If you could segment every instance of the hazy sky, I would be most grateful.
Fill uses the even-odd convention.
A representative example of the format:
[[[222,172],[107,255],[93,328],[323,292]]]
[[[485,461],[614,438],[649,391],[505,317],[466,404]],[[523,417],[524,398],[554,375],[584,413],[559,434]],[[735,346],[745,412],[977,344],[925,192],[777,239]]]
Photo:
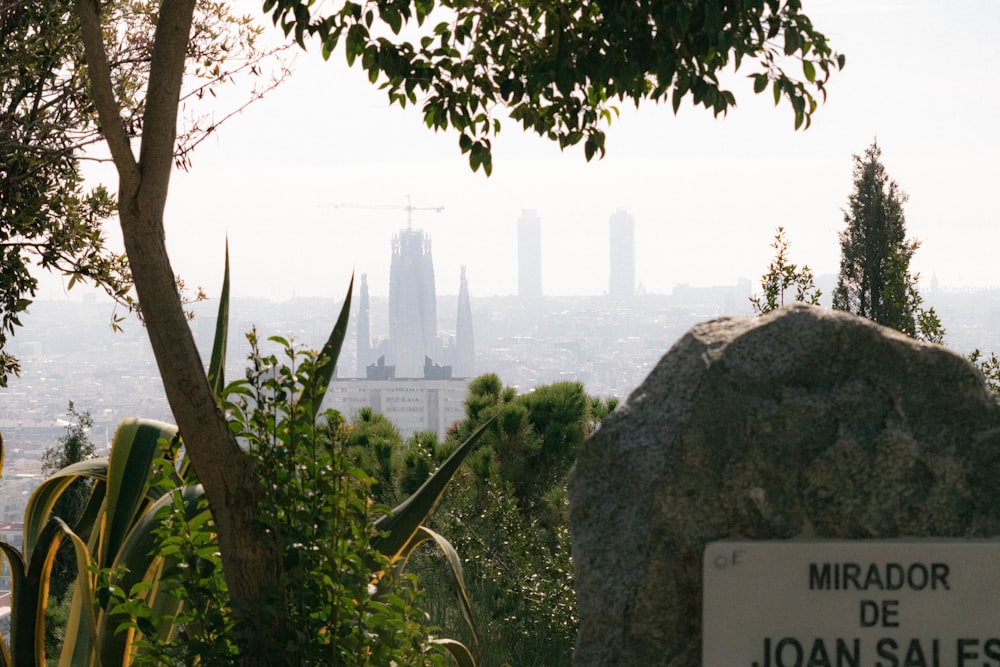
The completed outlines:
[[[342,296],[352,269],[367,273],[373,294],[387,293],[391,235],[406,223],[406,196],[419,207],[444,206],[444,212],[415,212],[414,225],[431,233],[439,294],[457,292],[460,265],[466,264],[473,296],[516,293],[516,223],[522,209],[536,209],[542,223],[543,290],[548,294],[601,294],[608,289],[608,217],[621,206],[636,218],[637,279],[650,292],[670,292],[675,284],[732,284],[740,277],[757,280],[773,254],[769,245],[776,226],[783,225],[792,241],[792,261],[808,263],[818,275],[838,271],[842,209],[851,190],[852,157],[877,137],[888,172],[911,197],[905,209],[909,235],[923,242],[911,266],[927,278],[936,273],[943,287],[1000,285],[995,256],[1000,243],[1000,136],[998,132],[1000,3],[995,0],[919,1],[855,0],[805,0],[805,10],[848,62],[829,84],[829,101],[816,112],[811,129],[795,132],[790,106],[773,107],[770,94],[754,97],[744,70],[732,79],[739,106],[723,119],[685,103],[676,118],[667,105],[625,109],[609,131],[606,158],[588,165],[580,148],[564,151],[508,122],[495,144],[493,177],[471,173],[452,133],[434,134],[423,126],[418,112],[387,106],[384,94],[347,66],[340,52],[324,63],[316,50],[296,55],[293,75],[285,85],[229,123],[195,152],[193,170],[173,177],[167,214],[167,235],[176,272],[215,295],[220,281],[224,238],[229,234],[234,294],[286,299],[295,296]]]

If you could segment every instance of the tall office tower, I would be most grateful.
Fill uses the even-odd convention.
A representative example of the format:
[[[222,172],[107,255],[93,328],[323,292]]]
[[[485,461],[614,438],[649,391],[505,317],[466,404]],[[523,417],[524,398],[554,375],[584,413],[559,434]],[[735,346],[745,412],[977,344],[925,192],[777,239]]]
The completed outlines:
[[[389,310],[389,352],[387,361],[395,366],[395,378],[423,378],[425,357],[434,357],[437,327],[435,284],[430,239],[422,231],[409,228],[399,232],[393,239],[390,275]]]
[[[370,329],[369,294],[366,274],[362,274],[361,279],[357,336],[357,346],[356,377],[366,378],[366,366],[373,362]]]
[[[622,208],[610,217],[610,270],[609,293],[612,297],[627,298],[634,296],[635,292],[635,246],[634,217]]]
[[[541,278],[541,244],[540,221],[535,210],[523,210],[518,222],[518,296],[523,297],[538,297],[542,295]]]
[[[469,378],[473,376],[474,370],[474,342],[472,316],[466,272],[466,266],[461,266],[461,273],[456,324],[455,355],[453,362],[452,376],[458,378]]]

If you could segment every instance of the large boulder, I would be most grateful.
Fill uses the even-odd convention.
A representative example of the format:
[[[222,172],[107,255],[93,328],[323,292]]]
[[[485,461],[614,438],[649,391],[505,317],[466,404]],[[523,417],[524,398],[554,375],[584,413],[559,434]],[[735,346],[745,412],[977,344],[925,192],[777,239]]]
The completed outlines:
[[[699,666],[701,634],[701,560],[706,543],[723,539],[783,539],[801,537],[860,539],[909,536],[984,537],[1000,534],[1000,405],[972,364],[941,346],[923,344],[849,314],[796,305],[759,318],[723,318],[696,326],[673,346],[646,380],[581,448],[569,481],[570,515],[580,628],[574,660],[576,666]]]

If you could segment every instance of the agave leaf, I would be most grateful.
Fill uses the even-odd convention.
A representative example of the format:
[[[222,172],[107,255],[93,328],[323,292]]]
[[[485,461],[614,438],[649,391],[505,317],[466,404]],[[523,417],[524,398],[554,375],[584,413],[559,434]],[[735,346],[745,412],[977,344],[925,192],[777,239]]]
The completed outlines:
[[[230,269],[227,237],[225,251],[224,276],[216,322],[215,334],[208,372],[208,380],[215,395],[221,398],[225,384],[225,362],[228,333],[230,294]]]
[[[62,650],[60,655],[59,666],[89,664],[97,641],[96,624],[93,604],[94,594],[93,580],[95,576],[91,571],[90,551],[84,540],[59,519],[55,518],[65,536],[69,538],[73,545],[78,575],[75,585],[75,589]],[[83,648],[82,656],[86,656],[85,660],[73,659],[73,652],[68,648],[76,646],[79,640],[82,640]],[[41,635],[44,642],[44,627]]]
[[[89,542],[95,525],[99,525],[100,519],[103,515],[107,484],[105,476],[93,479],[89,498],[76,524],[71,527],[76,535],[86,542]]]
[[[50,519],[52,509],[58,499],[74,480],[83,477],[106,480],[108,460],[104,457],[75,463],[55,473],[44,481],[30,497],[26,508],[24,522],[24,553],[27,560],[31,559],[38,538]]]
[[[12,607],[11,612],[11,626],[12,634],[18,619],[13,616],[14,607],[22,591],[25,590],[26,564],[22,553],[13,546],[4,542],[0,542],[0,552],[6,557],[11,575]],[[0,636],[0,659],[4,667],[12,667],[13,663],[8,648]]]
[[[113,561],[132,525],[148,504],[147,494],[148,482],[153,468],[152,464],[159,450],[158,444],[160,440],[172,440],[177,434],[176,426],[152,420],[130,418],[122,421],[114,438],[109,462],[106,505],[107,509],[107,525],[98,558],[98,567],[105,567]]]
[[[115,561],[109,565],[114,569],[124,566],[124,575],[119,585],[128,593],[135,584],[144,581],[156,584],[162,559],[155,554],[156,540],[154,532],[164,521],[159,511],[173,503],[172,494],[166,494],[154,502],[136,521],[116,554]],[[122,664],[131,649],[132,633],[115,634],[115,629],[124,618],[105,613],[99,622],[98,635],[100,639],[98,649],[102,665]],[[182,487],[181,491],[187,522],[208,511],[199,502],[204,496],[202,486]],[[153,605],[154,611],[176,614],[179,602],[155,592],[157,603]]]
[[[50,572],[63,534],[62,529],[66,525],[55,517],[39,532],[31,556],[20,561],[19,568],[15,567],[14,559],[10,559],[12,567],[11,646],[11,655],[17,665],[41,665],[44,652],[45,618]],[[10,552],[5,548],[5,553],[10,557]],[[15,573],[20,568],[20,574]]]
[[[372,541],[372,545],[392,561],[399,559],[410,541],[417,534],[420,527],[435,507],[447,486],[461,464],[472,450],[484,432],[491,427],[495,417],[491,417],[448,457],[442,465],[408,498],[386,515],[374,523],[379,535]]]
[[[425,541],[434,541],[448,562],[451,569],[453,578],[456,582],[461,610],[472,633],[473,639],[478,648],[479,643],[477,628],[473,617],[472,606],[465,586],[463,569],[461,559],[452,544],[443,536],[425,526],[420,526],[417,532],[406,546],[400,556],[399,569],[404,568],[410,557],[417,547]]]
[[[318,412],[328,386],[332,378],[347,331],[349,318],[354,278],[352,274],[346,296],[336,323],[328,339],[320,352],[320,359],[326,358],[327,363],[318,368],[314,376],[314,381],[312,385],[304,389],[302,399],[310,405],[313,412]],[[317,388],[321,388],[321,392],[317,395],[312,393]]]
[[[458,667],[477,667],[471,652],[464,644],[455,640],[442,638],[436,638],[431,640],[432,644],[443,646],[451,655]]]

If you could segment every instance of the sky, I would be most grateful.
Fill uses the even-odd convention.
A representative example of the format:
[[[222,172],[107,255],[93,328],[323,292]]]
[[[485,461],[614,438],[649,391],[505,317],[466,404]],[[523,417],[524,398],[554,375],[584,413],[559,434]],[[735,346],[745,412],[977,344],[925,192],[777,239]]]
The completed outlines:
[[[606,158],[586,163],[581,146],[564,151],[508,121],[494,144],[493,177],[471,172],[454,133],[434,133],[423,126],[418,110],[389,107],[384,95],[337,53],[324,63],[316,49],[295,55],[291,75],[281,87],[224,125],[194,152],[192,169],[173,176],[167,210],[166,233],[175,271],[213,296],[219,289],[226,236],[230,244],[233,294],[281,301],[297,297],[343,297],[351,272],[366,273],[372,295],[387,295],[392,233],[407,225],[406,204],[428,209],[413,212],[413,225],[431,235],[438,294],[457,293],[461,265],[466,265],[472,296],[516,294],[516,224],[523,209],[535,209],[542,223],[543,292],[552,295],[602,295],[608,288],[608,218],[622,207],[636,218],[636,280],[647,292],[670,293],[675,285],[731,285],[741,278],[757,281],[774,253],[769,245],[778,226],[786,229],[792,261],[808,264],[817,275],[837,273],[844,206],[852,188],[852,160],[877,138],[887,171],[910,197],[905,209],[908,234],[922,243],[910,266],[926,281],[936,275],[943,289],[1000,285],[995,255],[1000,245],[1000,133],[998,129],[1000,66],[995,44],[1000,28],[1000,4],[994,0],[804,0],[804,10],[848,62],[828,83],[829,96],[807,131],[794,131],[791,106],[751,92],[748,66],[730,78],[739,105],[722,119],[685,101],[676,117],[668,105],[625,108],[608,131]],[[60,295],[62,287],[49,283],[45,296]]]

